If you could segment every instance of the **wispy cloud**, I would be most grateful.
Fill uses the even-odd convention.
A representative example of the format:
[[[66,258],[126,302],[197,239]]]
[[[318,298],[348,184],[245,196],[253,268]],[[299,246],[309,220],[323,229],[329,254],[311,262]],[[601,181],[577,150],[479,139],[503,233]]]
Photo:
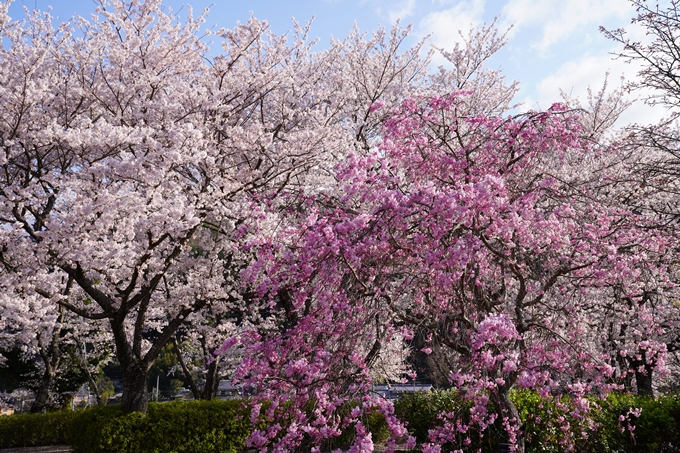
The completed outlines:
[[[405,20],[413,16],[419,1],[422,3],[425,0],[360,0],[360,4],[369,4],[373,7],[378,17],[389,20],[390,23],[394,23],[398,20]]]
[[[585,101],[589,86],[595,93],[602,88],[608,73],[608,89],[612,90],[619,87],[621,76],[626,80],[631,80],[635,78],[641,66],[629,64],[619,59],[612,59],[612,55],[608,53],[599,55],[585,55],[578,59],[566,62],[561,65],[551,74],[540,81],[536,87],[535,94],[537,96],[535,104],[527,107],[534,108],[538,107],[544,109],[548,107],[553,103],[561,101],[560,91],[564,92],[573,98],[579,98]],[[664,115],[663,109],[651,108],[640,101],[634,104],[620,117],[619,124],[624,124],[635,122],[642,124],[657,121]],[[630,99],[642,99],[650,92],[637,91],[630,94]]]
[[[393,3],[390,8],[387,12],[387,16],[392,23],[399,19],[403,20],[413,15],[416,4],[416,0],[404,0],[402,1]]]
[[[538,39],[531,44],[541,51],[545,51],[553,45],[575,34],[585,27],[592,28],[598,26],[604,22],[613,18],[625,23],[635,13],[628,0],[542,0],[538,2],[534,0],[509,0],[500,12],[504,24],[514,24],[513,35],[526,27],[540,27],[541,31]]]
[[[467,0],[458,2],[452,7],[439,11],[430,13],[423,17],[419,23],[419,31],[424,35],[431,34],[431,40],[436,46],[447,49],[452,47],[461,40],[460,32],[466,34],[471,28],[480,26],[483,22],[483,17],[485,4],[485,0]]]

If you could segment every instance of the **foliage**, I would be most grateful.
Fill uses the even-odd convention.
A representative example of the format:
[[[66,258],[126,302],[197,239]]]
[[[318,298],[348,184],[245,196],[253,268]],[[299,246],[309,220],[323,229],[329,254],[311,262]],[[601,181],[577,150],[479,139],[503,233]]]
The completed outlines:
[[[17,345],[8,350],[0,349],[0,354],[3,358],[3,362],[0,365],[0,391],[11,392],[16,389],[22,387],[30,389],[35,382],[40,370],[32,361],[27,361],[24,354]]]
[[[668,453],[680,451],[680,395],[672,394],[661,396],[656,399],[645,396],[637,396],[630,394],[612,393],[603,400],[596,397],[588,397],[592,408],[592,420],[583,420],[570,414],[572,403],[568,397],[555,398],[551,396],[542,397],[536,392],[520,390],[512,392],[511,396],[522,418],[522,428],[525,433],[525,448],[528,453],[562,453],[572,451],[582,453]],[[442,425],[442,420],[437,416],[441,412],[454,412],[463,415],[470,410],[470,405],[460,398],[455,389],[446,391],[418,392],[400,397],[395,404],[395,412],[401,421],[406,422],[410,434],[414,435],[419,443],[427,443],[429,430]],[[496,452],[496,443],[503,439],[493,432],[481,445],[474,440],[468,448],[472,451],[482,447],[482,451]],[[500,426],[491,428],[498,430]]]
[[[444,424],[444,420],[439,414],[449,414],[447,419],[459,418],[464,423],[469,423],[471,403],[460,396],[456,389],[450,390],[436,390],[429,392],[418,392],[402,395],[395,403],[395,415],[405,424],[410,434],[414,436],[419,444],[426,444],[431,441],[430,431]],[[487,427],[488,432],[482,436],[474,430],[462,431],[453,439],[445,445],[445,450],[462,448],[473,452],[480,448],[483,452],[496,452],[497,444],[502,438],[500,422]]]
[[[603,451],[604,437],[595,420],[599,420],[612,415],[606,412],[601,412],[597,406],[597,401],[588,400],[591,407],[591,417],[585,418],[574,415],[575,408],[571,399],[567,396],[554,397],[550,395],[541,396],[539,393],[525,390],[519,390],[512,393],[512,398],[517,407],[523,422],[522,428],[525,434],[525,440],[527,452],[566,452],[570,451],[587,452]]]
[[[0,448],[9,448],[67,444],[67,434],[78,413],[66,410],[51,412],[47,412],[43,414],[18,414],[0,417]]]
[[[597,418],[599,426],[598,434],[601,438],[601,445],[609,451],[620,453],[675,453],[680,452],[680,394],[674,394],[664,395],[654,399],[648,396],[636,396],[629,394],[612,393],[602,404],[602,411]]]
[[[151,403],[146,415],[136,412],[124,414],[119,406],[110,406],[88,409],[81,412],[75,418],[68,436],[68,441],[76,453],[178,453],[223,452],[228,453],[240,451],[250,430],[240,401],[215,401],[176,402],[166,403]]]
[[[363,415],[361,419],[362,425],[366,427],[371,434],[373,442],[377,444],[383,443],[389,438],[390,434],[384,415],[378,412],[368,412]],[[344,428],[339,436],[329,439],[323,445],[322,450],[327,450],[332,451],[338,448],[348,449],[353,444],[357,436],[356,427],[352,425]],[[347,416],[356,405],[356,404],[346,404],[339,412]]]
[[[106,404],[110,398],[112,398],[115,394],[115,385],[112,379],[102,373],[96,380],[96,385],[99,391],[100,396],[101,404]]]
[[[488,115],[466,116],[467,92],[458,92],[442,97],[407,99],[389,114],[378,149],[367,155],[353,155],[336,167],[340,198],[331,202],[322,196],[310,195],[297,225],[257,248],[259,261],[246,273],[269,304],[283,304],[280,329],[254,331],[229,340],[228,345],[243,343],[246,357],[239,372],[246,382],[264,390],[256,397],[275,401],[295,395],[295,412],[283,414],[323,439],[338,429],[337,423],[358,423],[359,410],[341,422],[336,409],[348,401],[361,401],[362,408],[383,410],[395,437],[403,436],[403,426],[390,417],[390,403],[364,397],[371,385],[371,370],[378,354],[392,342],[413,338],[416,328],[426,333],[425,355],[438,348],[449,366],[448,380],[472,406],[468,420],[440,411],[441,424],[430,433],[428,451],[434,452],[469,431],[486,435],[489,427],[501,421],[507,441],[521,445],[519,414],[508,394],[513,387],[572,395],[571,416],[587,419],[590,410],[584,396],[591,391],[608,391],[614,369],[604,359],[598,343],[583,342],[583,335],[591,330],[591,319],[611,303],[601,292],[613,287],[622,288],[631,300],[643,299],[647,270],[662,282],[669,277],[646,258],[663,254],[670,239],[644,228],[647,220],[608,200],[597,201],[583,184],[593,175],[607,183],[612,167],[607,159],[622,154],[615,146],[602,150],[579,135],[579,118],[562,106],[509,118]],[[638,347],[646,349],[650,366],[663,368],[665,345],[640,339]],[[255,430],[252,439],[257,448],[269,443],[285,425],[271,424],[266,431]],[[320,401],[316,417],[325,423],[313,424],[302,409],[310,397]],[[293,449],[297,438],[291,434],[275,444]]]
[[[183,382],[177,378],[182,376],[171,372],[177,364],[177,354],[173,345],[169,344],[164,347],[158,357],[154,362],[148,372],[147,379],[147,388],[151,389],[151,393],[155,396],[157,383],[159,392],[158,398],[164,400],[172,399],[177,392],[183,387]]]
[[[151,404],[146,415],[138,413],[124,414],[119,406],[103,406],[77,411],[61,411],[0,417],[0,449],[70,443],[75,452],[110,453],[235,452],[243,449],[249,430],[246,411],[242,402],[215,400]],[[541,397],[537,392],[517,391],[511,394],[522,418],[527,453],[561,453],[571,451],[583,453],[677,453],[680,449],[680,395],[666,395],[655,399],[627,394],[613,393],[603,400],[592,398],[594,424],[588,425],[582,420],[569,415],[568,407],[571,403],[568,398]],[[419,443],[427,443],[430,430],[445,423],[439,413],[455,413],[463,418],[468,417],[472,406],[454,390],[437,391],[403,395],[395,402],[395,413]],[[458,439],[446,445],[445,449],[481,450],[490,453],[495,452],[502,433],[502,426],[496,423],[483,438],[474,432],[461,433]],[[383,443],[390,433],[383,414],[373,412],[363,416],[362,421],[372,434],[374,443]],[[351,426],[324,445],[325,449],[345,448],[353,442],[357,434]],[[573,433],[578,437],[569,442],[563,440]],[[354,405],[346,405],[341,411],[351,411]],[[568,430],[562,429],[566,422],[574,425]],[[467,445],[463,444],[467,436],[472,441]]]

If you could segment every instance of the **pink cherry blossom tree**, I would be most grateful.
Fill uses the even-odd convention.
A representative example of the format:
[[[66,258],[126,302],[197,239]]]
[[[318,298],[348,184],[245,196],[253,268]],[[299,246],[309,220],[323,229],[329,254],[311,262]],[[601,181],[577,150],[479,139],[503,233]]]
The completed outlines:
[[[287,230],[288,238],[256,243],[260,260],[246,273],[272,307],[281,307],[281,321],[269,332],[254,332],[226,341],[224,348],[240,342],[246,350],[239,377],[260,389],[259,397],[272,403],[261,415],[256,404],[253,417],[261,416],[271,422],[267,429],[256,430],[249,441],[256,447],[271,445],[278,452],[307,441],[317,448],[348,426],[355,426],[357,438],[351,451],[372,451],[371,439],[361,419],[369,409],[385,414],[394,438],[405,435],[404,427],[394,418],[390,403],[368,396],[371,367],[384,346],[398,335],[410,339],[415,329],[427,332],[427,347],[422,351],[444,350],[450,360],[449,380],[472,405],[468,422],[455,413],[440,414],[443,425],[430,431],[431,444],[425,450],[438,452],[442,445],[465,447],[468,430],[483,431],[500,419],[512,444],[522,450],[520,417],[508,394],[512,388],[530,388],[544,395],[570,394],[575,416],[587,416],[589,404],[584,396],[595,390],[606,393],[615,383],[607,356],[583,339],[591,330],[586,315],[608,300],[586,296],[603,288],[618,287],[630,298],[639,299],[643,284],[638,277],[650,265],[645,257],[663,255],[668,240],[643,230],[647,220],[620,205],[598,201],[598,188],[584,183],[576,168],[599,172],[606,181],[609,155],[619,152],[614,148],[602,149],[580,132],[579,118],[562,106],[513,118],[479,114],[465,115],[468,92],[457,92],[444,97],[409,99],[390,113],[378,149],[367,155],[353,155],[336,167],[341,196],[333,203],[318,195],[307,200],[298,225]],[[661,358],[664,349],[656,343],[647,345]],[[341,412],[347,403],[359,405],[349,412]]]

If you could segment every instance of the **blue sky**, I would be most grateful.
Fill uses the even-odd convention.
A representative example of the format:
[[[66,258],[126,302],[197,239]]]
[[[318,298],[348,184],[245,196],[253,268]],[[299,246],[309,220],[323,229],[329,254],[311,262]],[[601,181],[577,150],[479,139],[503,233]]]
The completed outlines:
[[[431,43],[444,48],[451,47],[458,38],[458,31],[490,22],[497,16],[500,27],[506,29],[511,26],[508,45],[490,62],[494,69],[502,68],[508,79],[521,81],[521,90],[516,99],[528,108],[547,108],[552,102],[559,101],[559,89],[583,98],[589,85],[596,90],[601,87],[607,71],[611,87],[619,86],[622,74],[629,79],[635,77],[636,69],[620,60],[612,60],[611,52],[619,47],[604,38],[598,30],[600,25],[610,28],[625,27],[636,39],[643,39],[645,31],[630,24],[635,12],[628,0],[352,0],[285,1],[281,0],[165,0],[166,4],[179,12],[182,5],[191,4],[196,12],[210,7],[207,25],[230,28],[238,21],[246,22],[251,12],[258,18],[268,20],[275,32],[284,33],[292,28],[291,17],[303,23],[313,17],[312,36],[320,38],[319,47],[327,45],[330,35],[343,38],[356,22],[362,30],[371,31],[380,25],[391,26],[399,17],[403,24],[414,23],[411,44],[428,35]],[[76,13],[86,16],[96,8],[93,0],[15,0],[9,10],[13,19],[22,17],[21,7],[45,9],[51,4],[53,16],[66,20]],[[650,110],[643,105],[636,105],[627,113],[622,122],[646,122],[659,117],[663,112]]]

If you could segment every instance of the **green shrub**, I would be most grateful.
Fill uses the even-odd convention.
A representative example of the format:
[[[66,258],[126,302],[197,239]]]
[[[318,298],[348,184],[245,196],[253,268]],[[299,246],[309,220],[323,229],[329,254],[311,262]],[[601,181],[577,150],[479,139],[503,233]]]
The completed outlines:
[[[363,424],[371,433],[374,444],[379,444],[383,443],[388,439],[390,434],[386,420],[383,414],[376,412],[371,412],[364,415],[361,420]],[[338,448],[346,450],[353,442],[356,437],[355,426],[350,426],[342,431],[340,436],[330,439],[322,445],[322,451],[332,451]],[[347,416],[358,403],[354,402],[343,405],[339,410],[339,415],[343,416]]]
[[[241,401],[216,401],[150,403],[147,415],[137,413],[123,414],[119,406],[97,407],[74,412],[68,411],[15,415],[0,418],[0,449],[70,443],[76,453],[170,453],[237,452],[244,448],[244,442],[250,431],[248,411]],[[524,424],[527,453],[549,452],[560,453],[565,449],[560,444],[564,434],[553,421],[563,415],[577,434],[574,443],[577,452],[598,453],[680,453],[680,395],[667,395],[654,399],[624,394],[612,394],[605,401],[593,400],[593,419],[600,427],[595,431],[587,430],[587,424],[571,418],[552,401],[540,398],[535,392],[515,391],[511,396],[519,411]],[[427,442],[428,430],[443,423],[437,416],[442,412],[454,412],[464,423],[469,417],[469,403],[459,396],[455,390],[423,392],[402,396],[395,404],[395,412],[419,443]],[[497,444],[503,435],[499,426],[493,426],[481,438],[475,433],[468,433],[472,442],[464,451],[497,452]],[[372,431],[374,443],[384,442],[389,434],[384,417],[376,412],[364,416],[363,423]],[[351,444],[355,435],[352,427],[324,447],[343,447]],[[629,416],[635,427],[633,433],[620,431],[628,425],[618,419],[627,416],[631,408],[642,408],[640,417]],[[457,442],[446,447],[453,449],[463,446]],[[569,407],[569,399],[563,398],[560,402]],[[344,410],[351,410],[350,404]]]
[[[655,400],[650,397],[643,397],[626,394],[611,394],[602,404],[602,411],[597,420],[600,426],[599,431],[607,452],[620,453],[669,453],[680,452],[680,395],[670,395],[660,396]],[[640,418],[629,416],[636,429],[631,433],[625,430],[628,423],[620,421],[619,416],[626,417],[631,408],[641,408]],[[625,432],[620,432],[623,427]]]
[[[608,451],[601,431],[592,429],[592,422],[575,417],[570,413],[573,407],[570,397],[564,396],[557,400],[553,398],[541,398],[538,393],[526,390],[511,391],[511,399],[517,408],[523,423],[523,430],[525,434],[525,446],[527,453],[561,453],[571,451],[587,453],[594,453]],[[591,416],[595,421],[610,415],[603,413],[596,401],[591,401]],[[567,422],[570,429],[566,432],[561,429]],[[562,423],[557,422],[558,418],[563,419]]]
[[[591,399],[592,411],[591,416],[598,429],[590,429],[588,422],[576,419],[556,407],[555,401],[540,398],[537,393],[528,391],[516,391],[512,396],[524,423],[526,449],[528,453],[569,451],[560,442],[566,436],[553,421],[562,415],[570,425],[574,434],[573,443],[576,452],[591,453],[680,453],[680,397],[676,395],[661,396],[656,399],[628,394],[612,393],[605,400]],[[636,408],[642,409],[639,418],[629,412]],[[559,401],[566,406],[571,406],[569,398],[564,397]],[[628,419],[634,427],[632,434],[628,429]]]
[[[415,437],[418,443],[423,443],[428,441],[428,431],[435,426],[439,426],[440,423],[437,417],[440,412],[444,412],[461,411],[462,404],[455,390],[442,391],[436,390],[431,392],[417,392],[410,394],[403,394],[395,403],[395,414],[402,422],[406,422],[409,433]]]
[[[201,401],[162,403],[151,403],[146,415],[139,413],[123,414],[118,406],[101,407],[83,411],[76,417],[69,433],[68,440],[75,453],[191,453],[215,452],[234,453],[243,449],[245,439],[249,433],[249,422],[243,411],[241,401]]]
[[[250,427],[248,415],[242,402],[234,400],[230,401],[215,400],[211,401],[177,402],[151,405],[148,412],[148,417],[152,424],[144,433],[149,446],[149,452],[188,452],[236,452],[242,449],[246,438],[250,432]]]
[[[444,423],[439,418],[439,413],[454,413],[463,424],[468,424],[470,417],[470,402],[461,397],[456,390],[435,390],[427,392],[417,392],[401,396],[395,403],[395,414],[402,421],[406,423],[409,433],[415,437],[418,443],[428,442],[428,436],[429,430]],[[499,420],[493,425],[489,426],[482,437],[478,432],[471,430],[466,433],[461,433],[454,443],[445,445],[443,451],[461,449],[468,451],[497,452],[498,444],[504,437]],[[470,445],[465,442],[469,437]]]
[[[379,444],[384,442],[390,437],[390,432],[385,418],[383,414],[373,412],[367,415],[364,421],[365,426],[367,427],[372,434],[372,438],[374,442]]]
[[[118,404],[113,406],[101,406],[87,409],[77,413],[69,430],[67,440],[76,452],[116,452],[128,451],[133,452],[143,436],[140,435],[141,425],[146,417],[139,413],[124,414]]]
[[[655,399],[623,394],[613,394],[603,401],[596,399],[591,400],[593,421],[600,427],[593,431],[590,423],[573,417],[568,413],[572,403],[567,396],[558,401],[542,398],[535,392],[522,390],[512,392],[511,397],[521,415],[525,436],[526,453],[560,453],[570,450],[563,442],[567,436],[573,436],[571,442],[576,452],[591,453],[680,453],[680,395],[667,395]],[[428,430],[443,424],[437,415],[441,412],[454,412],[463,423],[469,418],[469,403],[459,397],[455,390],[447,391],[421,392],[402,396],[395,402],[395,411],[400,420],[406,422],[410,433],[416,437],[418,443],[428,442]],[[463,451],[495,452],[504,435],[497,422],[481,439],[476,433],[469,435],[473,443]],[[642,408],[640,417],[629,416],[635,427],[633,434],[626,430],[627,423],[619,420],[620,415],[626,417],[631,408]],[[560,423],[556,423],[559,416],[569,423],[571,435],[560,430]],[[447,447],[451,449],[462,448],[458,442]]]
[[[66,444],[66,434],[75,413],[71,411],[59,411],[57,412],[48,412],[44,414],[19,414],[0,417],[0,448],[11,448]]]

